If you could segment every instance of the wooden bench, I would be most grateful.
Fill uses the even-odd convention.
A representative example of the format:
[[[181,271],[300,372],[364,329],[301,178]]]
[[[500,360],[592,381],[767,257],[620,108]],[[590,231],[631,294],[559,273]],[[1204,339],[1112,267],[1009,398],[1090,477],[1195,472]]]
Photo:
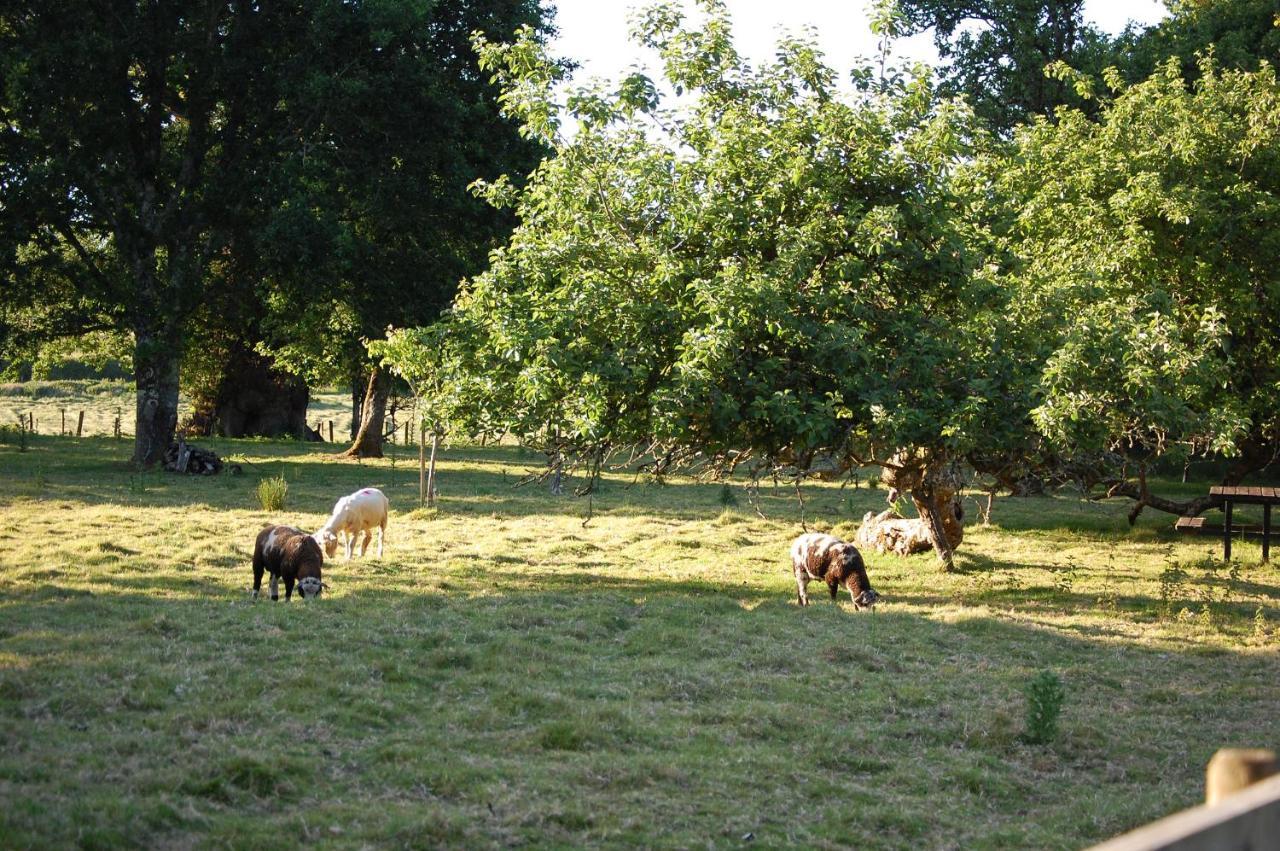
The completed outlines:
[[[1175,523],[1175,531],[1190,534],[1210,534],[1222,536],[1223,532],[1223,523],[1210,523],[1203,517],[1180,517]],[[1231,531],[1233,536],[1261,537],[1263,531],[1262,526],[1242,524],[1233,524]]]
[[[1269,561],[1271,529],[1271,511],[1273,505],[1280,505],[1280,488],[1249,486],[1212,486],[1210,490],[1210,496],[1218,498],[1225,516],[1225,521],[1220,531],[1223,539],[1224,561],[1231,561],[1231,537],[1237,528],[1231,523],[1234,504],[1254,504],[1263,506],[1262,545],[1262,561]]]

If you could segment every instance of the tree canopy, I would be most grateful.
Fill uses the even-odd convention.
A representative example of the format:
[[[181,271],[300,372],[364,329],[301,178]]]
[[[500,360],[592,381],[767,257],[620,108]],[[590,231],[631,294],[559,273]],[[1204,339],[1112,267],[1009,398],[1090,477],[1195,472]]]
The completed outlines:
[[[1060,105],[1088,106],[1069,85],[1044,73],[1046,66],[1062,61],[1084,73],[1097,74],[1116,61],[1115,48],[1106,34],[1087,24],[1082,16],[1083,0],[897,0],[889,3],[906,21],[905,33],[932,31],[942,65],[939,86],[945,94],[966,96],[979,117],[995,132],[1007,136],[1015,126],[1037,116],[1048,116]]]
[[[508,225],[464,191],[476,176],[530,167],[538,152],[497,114],[495,95],[475,66],[467,39],[477,26],[508,33],[521,24],[540,25],[542,9],[532,0],[354,3],[308,0],[263,5],[226,2],[35,3],[5,0],[0,5],[0,274],[4,275],[3,334],[7,345],[101,329],[131,332],[139,395],[134,460],[151,464],[167,447],[176,423],[179,366],[195,321],[210,335],[224,318],[222,337],[235,336],[234,322],[261,324],[261,339],[299,371],[356,357],[359,337],[393,322],[427,321],[447,302],[459,277],[478,266],[490,244]]]
[[[1274,459],[1280,433],[1280,245],[1280,90],[1271,66],[1254,72],[1225,70],[1202,58],[1195,82],[1189,86],[1175,57],[1150,79],[1126,89],[1113,74],[1116,91],[1094,122],[1078,111],[1063,112],[1056,123],[1040,120],[1019,131],[1015,150],[990,162],[994,195],[1009,204],[1008,247],[1021,260],[1007,285],[1019,294],[1019,313],[1045,343],[1040,401],[1033,415],[1043,434],[1071,450],[1212,453],[1238,458],[1234,480]]]
[[[706,1],[702,26],[689,28],[673,5],[654,6],[640,19],[639,36],[662,56],[667,88],[683,95],[676,109],[665,109],[653,81],[633,74],[611,91],[600,87],[574,92],[566,106],[579,125],[572,141],[555,140],[554,70],[527,36],[512,46],[481,43],[482,60],[505,84],[504,104],[557,149],[518,191],[503,181],[479,187],[493,201],[514,203],[520,225],[486,270],[466,283],[449,320],[455,378],[453,416],[471,430],[506,430],[593,465],[620,447],[643,447],[665,468],[789,470],[802,476],[820,456],[855,463],[908,450],[922,463],[936,464],[998,438],[1009,403],[1005,395],[1013,347],[1004,338],[1005,293],[984,272],[986,239],[965,214],[968,201],[952,173],[983,138],[963,105],[938,99],[924,76],[846,97],[835,88],[835,74],[808,43],[785,40],[774,63],[752,68],[735,53],[723,4]]]

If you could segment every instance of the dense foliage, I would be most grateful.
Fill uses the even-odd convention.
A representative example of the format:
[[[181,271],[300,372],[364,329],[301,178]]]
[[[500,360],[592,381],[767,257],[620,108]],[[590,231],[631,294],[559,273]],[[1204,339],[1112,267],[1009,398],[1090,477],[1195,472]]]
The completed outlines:
[[[1061,113],[1058,123],[1039,121],[1020,131],[1015,152],[990,163],[995,195],[1006,200],[1011,211],[1010,250],[1023,261],[1007,284],[1019,293],[1018,310],[1045,343],[1041,402],[1034,419],[1044,434],[1072,450],[1137,449],[1146,452],[1220,453],[1242,459],[1237,477],[1272,460],[1280,435],[1280,322],[1280,90],[1272,67],[1252,73],[1220,70],[1206,58],[1193,86],[1184,81],[1177,60],[1170,60],[1149,81],[1118,91],[1095,123],[1076,110]]]
[[[452,317],[455,415],[470,430],[508,430],[561,454],[598,464],[612,448],[640,447],[652,452],[659,470],[675,465],[805,473],[819,458],[846,465],[908,449],[929,465],[1000,439],[1010,406],[1006,394],[1013,348],[1004,338],[1005,294],[984,272],[984,235],[972,227],[953,170],[982,137],[963,106],[938,100],[923,77],[848,98],[835,92],[835,75],[806,43],[784,41],[775,64],[752,69],[734,53],[722,4],[705,3],[706,24],[693,30],[671,6],[653,7],[641,21],[642,38],[663,57],[667,87],[686,96],[679,109],[663,110],[652,81],[632,75],[615,91],[577,91],[569,101],[578,129],[517,193],[504,183],[481,187],[495,201],[513,201],[521,224],[486,272],[467,283]],[[507,107],[524,118],[528,132],[552,138],[558,114],[551,100],[553,71],[527,39],[509,47],[482,43],[482,58],[507,83]]]
[[[936,48],[945,65],[939,70],[941,91],[966,97],[980,118],[994,131],[1005,136],[1017,125],[1036,116],[1049,116],[1057,107],[1068,103],[1079,107],[1087,105],[1067,83],[1045,75],[1045,66],[1062,61],[1086,73],[1095,74],[1116,61],[1117,46],[1103,33],[1083,21],[1083,0],[899,0],[895,4],[906,23],[904,32],[933,32]]]
[[[476,26],[508,34],[521,24],[539,24],[543,11],[531,0],[354,3],[307,0],[262,5],[222,2],[4,2],[0,4],[0,270],[4,281],[0,338],[8,352],[28,342],[104,329],[131,333],[139,394],[134,460],[151,464],[167,446],[175,426],[181,360],[186,355],[214,377],[228,353],[263,344],[299,371],[352,366],[361,335],[398,323],[429,321],[450,298],[459,277],[475,269],[509,223],[466,194],[465,186],[478,175],[530,168],[539,152],[498,115],[494,94],[476,67],[467,40]]]

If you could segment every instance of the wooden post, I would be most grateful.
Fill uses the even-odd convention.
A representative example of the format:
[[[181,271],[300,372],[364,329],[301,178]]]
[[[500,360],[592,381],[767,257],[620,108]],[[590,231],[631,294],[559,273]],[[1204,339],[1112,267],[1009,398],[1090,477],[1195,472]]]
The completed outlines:
[[[176,464],[176,472],[182,473],[186,473],[188,468],[191,456],[191,450],[186,444],[184,439],[179,438],[179,451]]]
[[[1208,764],[1206,771],[1206,804],[1212,805],[1277,772],[1276,752],[1265,749],[1245,749],[1225,748],[1217,751]]]
[[[65,408],[60,409],[61,418],[60,435],[65,435],[66,431],[66,427]]]
[[[76,437],[79,438],[82,436],[85,412],[81,410],[78,417],[78,422],[76,432]]]
[[[1271,530],[1271,515],[1272,503],[1265,503],[1263,507],[1264,512],[1263,517],[1263,529],[1262,562],[1269,562],[1269,557]]]
[[[1225,519],[1223,530],[1224,552],[1224,562],[1230,562],[1231,558],[1231,531],[1233,502],[1229,495],[1224,498],[1225,503],[1224,507]]]
[[[334,425],[333,420],[329,419],[328,422],[328,429],[329,441],[330,443],[334,442]]]
[[[117,408],[113,428],[114,438],[118,440],[121,438],[121,415],[120,408]]]
[[[403,441],[405,446],[410,445],[410,423],[406,422],[404,425],[404,436]]]
[[[35,427],[34,412],[28,412],[28,432],[35,433]]]
[[[420,425],[419,456],[419,466],[420,478],[419,485],[420,495],[420,507],[426,506],[426,471],[425,442],[426,424],[424,419]]]
[[[435,473],[437,453],[439,442],[439,432],[433,429],[429,465],[427,477],[427,500],[429,506],[434,506],[436,502],[436,492]]]

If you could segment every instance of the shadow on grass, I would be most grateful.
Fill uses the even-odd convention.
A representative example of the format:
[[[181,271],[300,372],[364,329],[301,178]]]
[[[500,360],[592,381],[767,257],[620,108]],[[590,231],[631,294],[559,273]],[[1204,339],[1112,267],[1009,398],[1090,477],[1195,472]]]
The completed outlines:
[[[35,437],[30,450],[20,454],[14,446],[0,446],[0,506],[24,499],[70,504],[257,510],[256,486],[263,479],[283,476],[289,484],[287,510],[326,515],[337,498],[362,487],[376,486],[388,493],[395,513],[416,508],[419,484],[415,448],[389,445],[387,458],[364,462],[336,458],[341,445],[282,441],[209,439],[196,442],[241,465],[244,474],[197,477],[131,469],[127,461],[130,443],[104,438]],[[671,476],[663,485],[647,483],[630,472],[609,472],[591,501],[571,495],[582,480],[566,478],[564,496],[550,496],[544,483],[518,484],[541,465],[541,456],[514,447],[458,447],[441,453],[442,509],[447,512],[517,516],[551,515],[584,517],[588,514],[647,515],[682,520],[710,519],[724,510],[721,484]],[[1155,543],[1173,542],[1172,518],[1149,511],[1132,530],[1125,521],[1128,502],[1089,503],[1069,495],[997,499],[992,531],[1033,534],[1039,539],[1064,542],[1126,540],[1148,536]],[[805,516],[811,524],[856,526],[866,512],[878,512],[885,507],[883,491],[815,484],[805,485]],[[759,504],[769,520],[800,524],[801,512],[790,488],[765,486],[759,490]],[[731,487],[739,513],[753,513],[741,480]],[[970,523],[970,530],[979,535],[985,528]]]
[[[822,601],[800,610],[789,595],[708,582],[622,577],[591,569],[524,575],[457,571],[407,591],[394,571],[361,574],[353,591],[336,578],[334,593],[314,602],[248,601],[248,563],[234,581],[162,574],[107,576],[90,589],[0,588],[0,650],[12,663],[0,669],[0,717],[11,734],[0,751],[0,774],[10,802],[0,823],[16,843],[64,845],[109,826],[121,846],[235,839],[241,811],[285,837],[298,835],[289,813],[325,801],[344,801],[325,813],[353,844],[378,843],[390,804],[402,800],[458,823],[457,845],[494,846],[516,836],[526,843],[588,845],[632,811],[632,795],[681,817],[648,823],[641,844],[690,845],[744,812],[795,812],[813,789],[855,783],[860,791],[856,827],[866,828],[868,812],[895,812],[886,847],[982,844],[983,829],[1030,829],[1017,845],[1044,847],[1092,842],[1197,800],[1203,766],[1215,748],[1247,732],[1262,743],[1280,735],[1274,710],[1280,663],[1273,655],[1227,654],[1211,658],[989,617],[947,622],[885,604],[870,614]],[[1053,746],[1034,750],[1018,742],[1025,682],[1044,667],[1062,674],[1068,694],[1062,734]],[[96,806],[54,817],[71,776],[76,797]],[[751,823],[765,844],[789,844],[780,827]],[[822,845],[854,828],[841,822],[804,840]],[[529,813],[579,812],[593,819],[530,820]],[[1222,712],[1224,683],[1243,683],[1230,696],[1232,712]],[[1018,816],[1031,799],[1038,810],[1034,827]],[[1086,604],[1086,595],[1066,594],[1063,608]],[[974,811],[1002,814],[975,827]],[[1129,803],[1100,810],[1099,795]],[[902,600],[926,606],[932,598],[910,594]],[[1036,792],[1051,778],[1052,797]],[[127,753],[127,772],[112,768]]]

